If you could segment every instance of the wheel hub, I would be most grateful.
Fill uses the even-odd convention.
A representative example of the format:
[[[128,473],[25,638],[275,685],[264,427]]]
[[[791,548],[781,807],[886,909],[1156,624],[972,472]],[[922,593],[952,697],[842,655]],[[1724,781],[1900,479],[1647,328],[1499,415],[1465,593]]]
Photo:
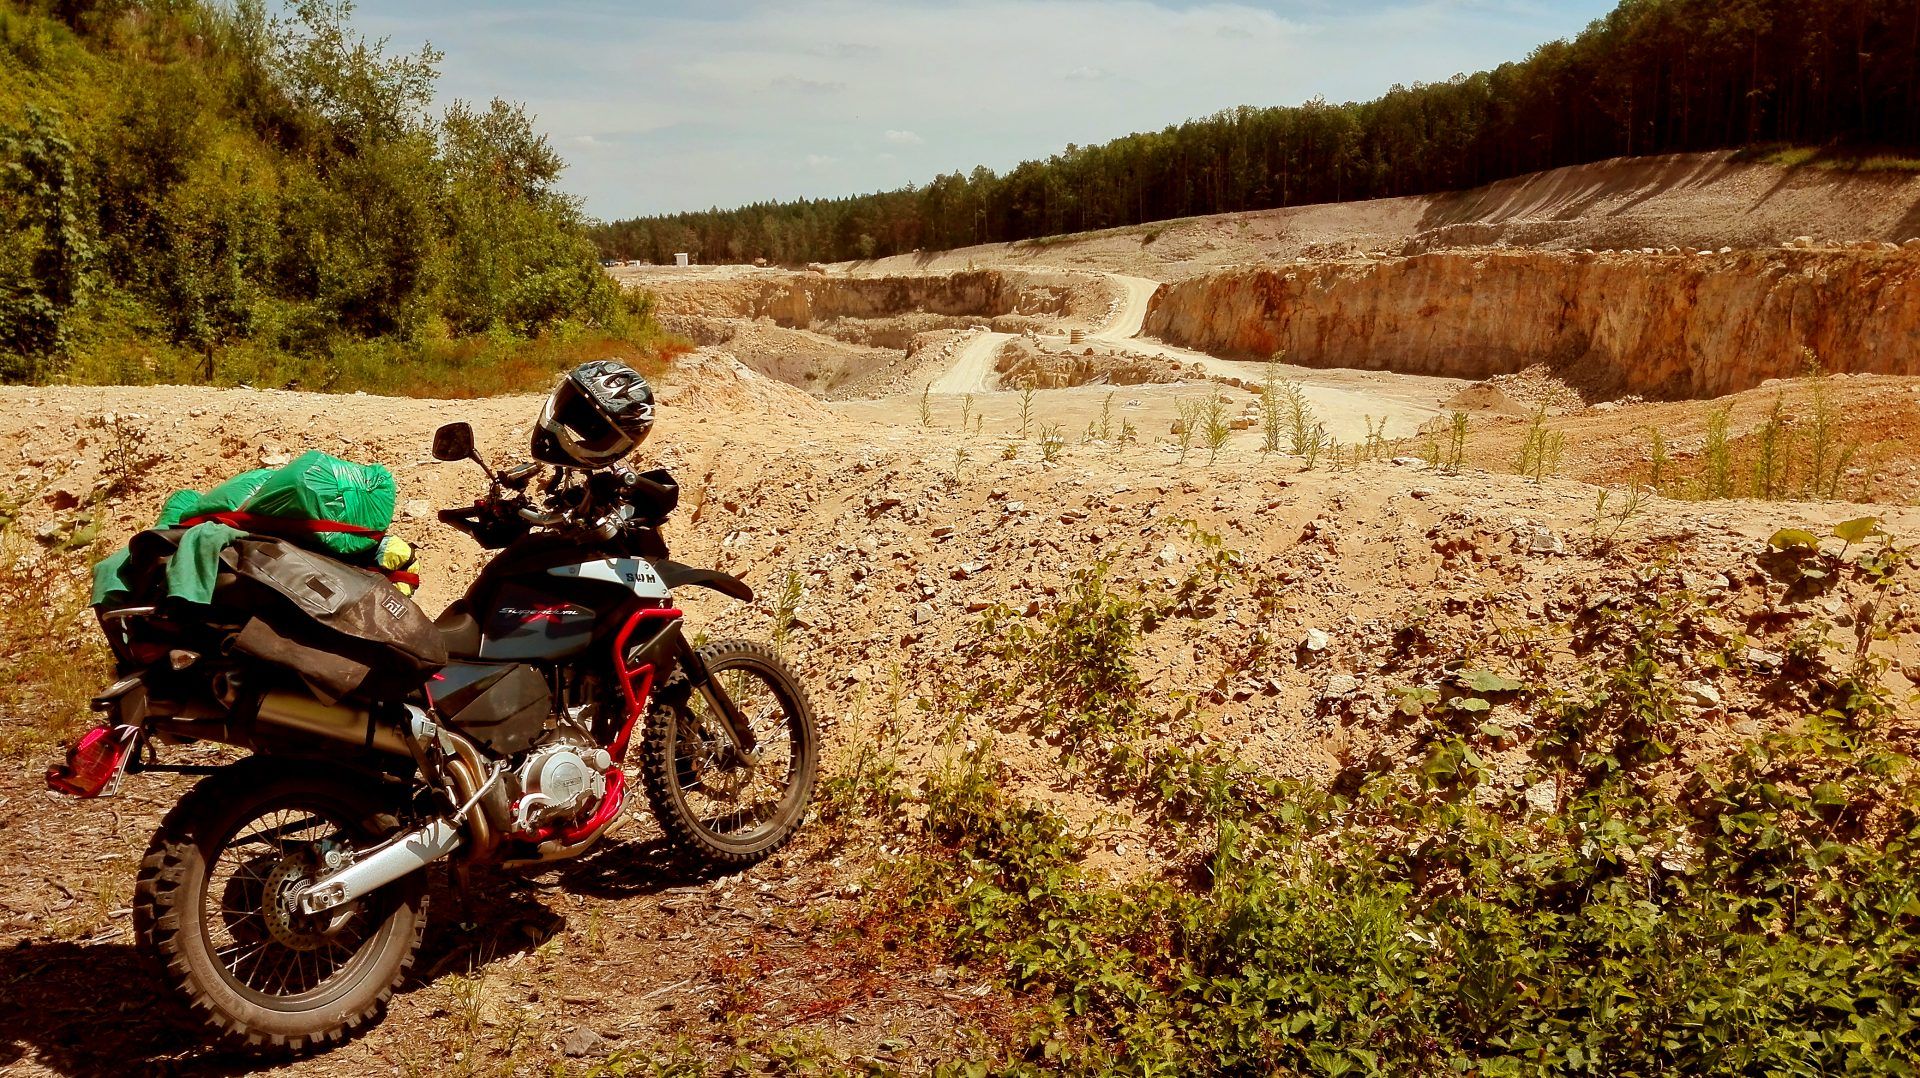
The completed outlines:
[[[720,798],[732,798],[745,788],[751,777],[751,768],[741,765],[733,756],[723,737],[711,734],[704,728],[690,728],[684,723],[682,727],[683,740],[690,742],[695,750],[687,754],[687,764],[698,786],[712,796]]]
[[[318,915],[300,912],[298,898],[311,886],[315,874],[308,860],[297,855],[284,858],[268,876],[263,887],[262,914],[269,934],[276,942],[289,949],[304,952],[317,950],[346,922],[354,908],[353,902]]]

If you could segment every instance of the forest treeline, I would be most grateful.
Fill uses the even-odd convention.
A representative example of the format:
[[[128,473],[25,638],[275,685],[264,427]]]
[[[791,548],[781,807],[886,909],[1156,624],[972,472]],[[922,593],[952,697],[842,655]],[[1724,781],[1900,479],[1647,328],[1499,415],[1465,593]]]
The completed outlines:
[[[650,321],[602,272],[577,202],[556,187],[564,164],[521,107],[501,101],[432,111],[437,53],[396,53],[351,31],[348,5],[338,0],[298,0],[272,15],[263,0],[0,0],[0,380],[298,382],[308,388],[443,389],[448,396],[499,388],[499,358],[536,341],[556,364],[570,341],[606,350],[650,340]],[[547,370],[526,370],[527,381],[545,381]]]
[[[838,199],[809,200],[618,221],[594,229],[603,251],[614,257],[664,262],[681,250],[705,261],[836,261],[1032,238],[1205,214],[1458,190],[1532,172],[1613,157],[1732,148],[1772,142],[1887,147],[1920,146],[1920,3],[1915,0],[1626,0],[1576,38],[1543,45],[1525,60],[1439,84],[1398,87],[1372,102],[1229,110],[1153,133],[1138,134],[1024,163],[1002,176],[984,167],[939,177],[923,187]]]

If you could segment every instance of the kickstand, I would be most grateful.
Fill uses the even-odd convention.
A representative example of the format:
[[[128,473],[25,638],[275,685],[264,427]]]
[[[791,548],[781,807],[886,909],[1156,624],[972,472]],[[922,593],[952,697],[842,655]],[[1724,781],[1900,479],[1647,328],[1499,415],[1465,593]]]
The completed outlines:
[[[461,862],[451,866],[449,883],[454,907],[454,920],[463,936],[470,937],[478,927],[473,915],[471,867]]]

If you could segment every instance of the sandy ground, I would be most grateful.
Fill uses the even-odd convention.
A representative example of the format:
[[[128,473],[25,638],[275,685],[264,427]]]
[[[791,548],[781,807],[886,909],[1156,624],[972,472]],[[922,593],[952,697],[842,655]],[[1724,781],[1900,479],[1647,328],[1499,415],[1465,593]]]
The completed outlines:
[[[829,771],[878,744],[913,774],[940,759],[948,724],[915,708],[957,677],[955,648],[990,604],[1035,610],[1066,592],[1076,569],[1105,558],[1128,586],[1162,588],[1199,562],[1195,528],[1245,552],[1245,564],[1290,582],[1272,614],[1236,589],[1207,620],[1174,620],[1143,641],[1141,673],[1167,693],[1193,693],[1203,730],[1270,775],[1323,778],[1353,751],[1401,752],[1389,711],[1397,625],[1432,616],[1459,634],[1550,622],[1560,610],[1618,592],[1656,555],[1703,579],[1736,581],[1722,604],[1733,613],[1758,600],[1751,562],[1772,530],[1876,513],[1901,536],[1920,535],[1920,512],[1892,506],[1652,502],[1602,543],[1592,487],[1569,478],[1535,484],[1506,472],[1495,426],[1475,436],[1478,459],[1456,475],[1376,460],[1334,472],[1263,454],[1245,431],[1218,452],[1179,451],[1161,427],[1175,398],[1215,387],[1086,387],[1047,393],[1043,421],[1066,429],[1056,452],[1019,435],[1014,393],[979,397],[980,433],[961,430],[958,399],[938,400],[930,427],[902,423],[884,401],[829,406],[705,351],[684,359],[662,394],[660,426],[640,455],[679,474],[686,494],[668,534],[678,558],[742,573],[761,593],[751,607],[688,596],[695,627],[712,635],[766,636],[785,580],[802,585],[788,648],[822,711]],[[675,859],[643,817],[588,859],[533,873],[477,873],[473,891],[443,892],[421,965],[379,1028],[331,1054],[275,1070],[302,1075],[541,1072],[626,1051],[644,1058],[690,1042],[714,1068],[731,1047],[718,1031],[737,1018],[816,1038],[841,1058],[917,1068],[960,1050],[957,1037],[1002,1023],[1005,999],[970,976],[864,947],[842,927],[858,919],[860,882],[887,863],[878,848],[814,821],[792,851],[749,873],[714,879]],[[472,545],[432,523],[429,509],[470,499],[480,486],[476,470],[426,459],[431,428],[456,417],[475,423],[483,452],[507,460],[522,450],[535,397],[444,403],[234,389],[0,389],[0,465],[30,477],[9,550],[54,574],[80,571],[81,556],[44,554],[23,538],[73,518],[68,498],[91,496],[116,450],[100,434],[102,417],[129,415],[147,432],[137,482],[100,500],[104,547],[139,529],[173,486],[205,486],[271,455],[310,445],[396,467],[403,507],[396,530],[422,546],[428,611],[454,598],[480,562]],[[16,755],[0,777],[0,1048],[9,1074],[225,1073],[250,1063],[204,1054],[129,938],[125,910],[135,864],[158,818],[191,780],[143,776],[118,800],[77,804],[50,799],[38,779],[52,748]],[[1019,793],[1044,800],[1092,833],[1096,868],[1134,874],[1177,859],[1179,837],[1154,832],[1064,770],[1045,741],[1003,715],[966,716],[964,737],[995,737]],[[1676,431],[1700,422],[1701,405],[1630,406],[1566,419],[1568,434],[1613,454],[1578,466],[1618,468],[1639,455],[1627,433],[1654,421]],[[1249,639],[1297,640],[1311,628],[1335,641],[1321,658],[1291,650],[1249,659]],[[1908,390],[1910,380],[1835,380],[1847,408]],[[83,615],[45,628],[86,663],[94,630]],[[1131,445],[1077,436],[1103,410],[1141,433]],[[1755,646],[1780,647],[1797,623],[1751,622]],[[564,1056],[560,1040],[586,1029],[599,1039],[582,1059]],[[39,711],[0,715],[0,733],[50,720]],[[1343,674],[1362,688],[1329,705],[1328,686]],[[1738,415],[1743,430],[1764,405],[1758,395]],[[1920,656],[1893,665],[1920,678]]]

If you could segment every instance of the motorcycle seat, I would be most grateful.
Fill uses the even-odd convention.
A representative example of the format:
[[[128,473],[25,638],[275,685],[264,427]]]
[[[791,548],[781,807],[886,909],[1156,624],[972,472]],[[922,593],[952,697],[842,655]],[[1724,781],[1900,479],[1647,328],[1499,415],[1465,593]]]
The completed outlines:
[[[439,630],[450,659],[472,659],[478,657],[481,644],[481,630],[479,624],[468,608],[466,600],[462,599],[454,602],[435,620],[434,625]]]

